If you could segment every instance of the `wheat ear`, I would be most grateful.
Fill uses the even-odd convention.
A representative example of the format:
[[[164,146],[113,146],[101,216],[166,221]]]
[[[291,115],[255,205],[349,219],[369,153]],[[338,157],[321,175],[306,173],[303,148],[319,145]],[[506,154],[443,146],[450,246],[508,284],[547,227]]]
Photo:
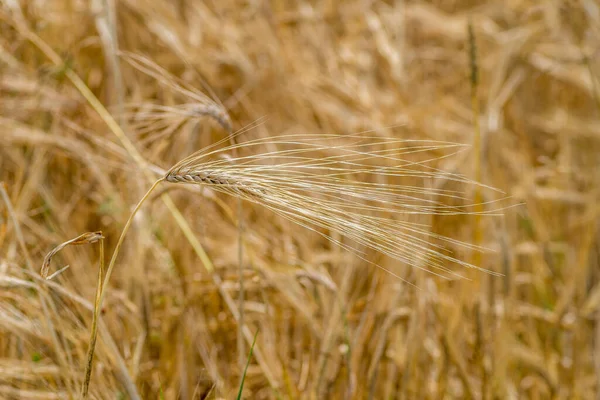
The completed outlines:
[[[443,203],[442,198],[456,199],[461,197],[459,193],[438,189],[389,183],[358,181],[349,177],[360,174],[369,179],[376,177],[390,179],[401,177],[428,179],[442,178],[467,183],[474,183],[463,177],[434,169],[427,164],[438,157],[419,162],[404,160],[400,155],[425,154],[434,150],[461,148],[456,144],[442,142],[390,139],[356,135],[288,135],[254,140],[221,148],[216,145],[210,146],[177,163],[163,178],[172,183],[210,186],[215,190],[264,206],[279,215],[316,232],[364,259],[364,253],[333,239],[331,235],[316,229],[338,233],[367,248],[373,249],[405,263],[421,265],[431,273],[458,275],[445,266],[448,262],[470,267],[475,266],[450,256],[443,246],[430,243],[432,239],[477,250],[481,248],[431,233],[425,226],[395,218],[404,215],[442,215],[475,214],[471,209],[474,205],[450,206]],[[284,149],[232,157],[227,156],[237,150],[248,150],[265,146]],[[334,154],[320,158],[319,153]],[[477,214],[491,213],[478,210]]]

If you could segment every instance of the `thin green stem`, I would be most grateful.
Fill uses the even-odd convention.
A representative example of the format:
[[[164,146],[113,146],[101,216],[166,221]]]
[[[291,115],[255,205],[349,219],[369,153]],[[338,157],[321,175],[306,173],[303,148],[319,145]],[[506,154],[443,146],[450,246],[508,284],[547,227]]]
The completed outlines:
[[[97,336],[98,320],[100,307],[99,306],[99,301],[103,286],[102,278],[104,270],[104,243],[103,239],[100,239],[100,266],[98,274],[98,279],[95,300],[95,305],[93,313],[92,326],[90,337],[90,341],[88,349],[85,376],[81,392],[81,398],[83,399],[87,398],[93,363],[93,359]]]

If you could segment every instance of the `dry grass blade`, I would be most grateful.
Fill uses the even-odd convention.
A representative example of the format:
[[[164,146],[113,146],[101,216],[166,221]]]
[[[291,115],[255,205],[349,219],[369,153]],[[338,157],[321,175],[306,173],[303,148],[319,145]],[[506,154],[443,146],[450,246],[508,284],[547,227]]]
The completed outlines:
[[[174,166],[164,177],[168,182],[208,185],[214,189],[266,207],[281,216],[310,229],[362,257],[364,252],[333,238],[333,233],[341,234],[365,248],[370,248],[408,264],[416,264],[436,274],[457,274],[445,266],[447,262],[473,267],[473,266],[450,255],[444,245],[453,244],[480,251],[480,248],[432,233],[426,225],[409,221],[406,216],[453,215],[471,214],[474,205],[447,205],[444,200],[466,200],[459,192],[431,188],[436,178],[471,184],[466,178],[438,170],[431,165],[435,160],[446,157],[459,150],[462,146],[444,142],[394,139],[363,135],[288,135],[253,140],[220,148],[214,146],[201,150]],[[397,183],[401,177],[419,181],[421,185]],[[450,152],[451,154],[431,156],[433,152]],[[250,154],[231,157],[236,151]],[[421,157],[421,161],[411,161],[408,157]],[[265,147],[278,149],[261,152]]]
[[[98,232],[88,232],[81,235],[77,237],[60,244],[47,254],[44,260],[41,268],[40,275],[45,279],[50,279],[48,274],[51,261],[54,255],[66,247],[70,245],[76,245],[93,244],[103,239],[102,232],[96,231]]]

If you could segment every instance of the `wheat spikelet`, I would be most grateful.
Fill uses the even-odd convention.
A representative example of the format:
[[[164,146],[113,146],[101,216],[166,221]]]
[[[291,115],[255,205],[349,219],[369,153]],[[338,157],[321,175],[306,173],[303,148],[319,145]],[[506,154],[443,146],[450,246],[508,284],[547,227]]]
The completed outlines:
[[[474,184],[462,176],[437,170],[430,165],[432,161],[460,151],[464,146],[451,143],[421,140],[402,140],[363,135],[292,135],[264,138],[219,148],[222,142],[204,149],[177,163],[164,177],[167,182],[207,185],[214,189],[263,206],[283,217],[314,231],[364,259],[364,252],[332,238],[333,233],[341,234],[362,246],[376,250],[397,260],[421,267],[437,274],[456,274],[446,266],[451,263],[469,267],[473,266],[454,257],[444,248],[444,243],[458,245],[476,250],[480,248],[432,233],[426,225],[406,220],[409,215],[446,215],[471,214],[473,205],[453,206],[444,203],[446,199],[465,200],[458,192],[434,188],[432,181],[442,179]],[[422,185],[409,185],[394,182],[400,178],[418,179]],[[451,152],[443,156],[423,157],[434,152]],[[408,156],[421,156],[422,161],[409,161]],[[243,154],[232,158],[236,151]],[[263,148],[275,149],[264,153]]]

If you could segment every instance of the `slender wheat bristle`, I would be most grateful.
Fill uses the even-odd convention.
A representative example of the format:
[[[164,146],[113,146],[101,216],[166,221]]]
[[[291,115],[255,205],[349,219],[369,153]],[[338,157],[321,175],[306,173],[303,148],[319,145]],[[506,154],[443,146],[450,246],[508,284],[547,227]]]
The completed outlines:
[[[458,245],[476,250],[480,248],[432,233],[425,225],[405,220],[407,215],[445,215],[472,214],[472,204],[459,206],[446,204],[444,200],[466,200],[460,193],[435,188],[431,182],[442,179],[474,184],[464,177],[435,169],[430,165],[433,161],[460,151],[463,146],[444,142],[386,139],[357,135],[288,135],[254,140],[221,148],[216,145],[202,150],[181,161],[168,171],[164,178],[167,182],[208,185],[214,189],[264,206],[281,216],[316,232],[360,256],[361,252],[332,238],[331,234],[335,232],[343,235],[366,248],[371,248],[398,260],[434,271],[455,274],[446,266],[449,262],[469,267],[473,266],[453,257],[441,243]],[[221,157],[225,154],[245,153],[263,150],[266,146],[277,150],[233,157]],[[420,185],[395,182],[401,178],[420,181]],[[449,152],[450,154],[426,158],[431,152]],[[408,156],[421,156],[422,161],[409,161]],[[321,157],[322,154],[336,154]]]

